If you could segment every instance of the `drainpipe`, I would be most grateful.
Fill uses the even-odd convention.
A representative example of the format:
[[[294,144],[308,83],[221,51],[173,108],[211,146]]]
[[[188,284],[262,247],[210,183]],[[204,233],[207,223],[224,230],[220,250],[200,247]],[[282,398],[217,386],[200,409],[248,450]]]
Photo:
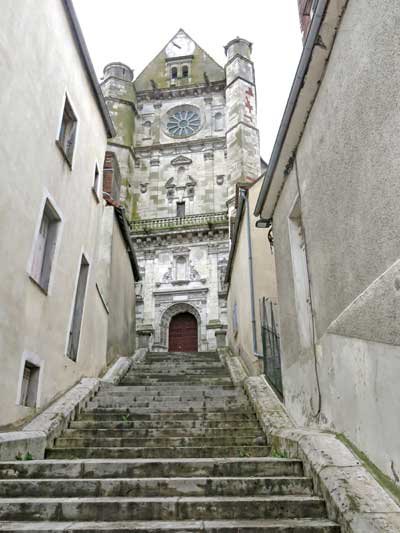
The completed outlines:
[[[256,324],[255,311],[254,283],[253,268],[253,258],[252,254],[250,217],[249,204],[247,190],[241,189],[240,194],[245,203],[247,228],[248,258],[249,277],[250,285],[251,314],[252,333],[253,343],[253,354],[258,358],[262,358],[262,354],[258,353]]]

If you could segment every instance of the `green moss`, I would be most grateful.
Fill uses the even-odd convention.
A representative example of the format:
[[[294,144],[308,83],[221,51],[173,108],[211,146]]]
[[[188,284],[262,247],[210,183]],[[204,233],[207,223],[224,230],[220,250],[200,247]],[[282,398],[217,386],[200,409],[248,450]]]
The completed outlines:
[[[400,486],[395,483],[392,479],[381,471],[367,456],[367,455],[357,448],[345,435],[341,434],[336,434],[336,437],[352,451],[356,455],[363,465],[371,474],[381,485],[385,489],[389,492],[396,501],[396,502],[400,504]]]
[[[135,193],[130,196],[130,202],[131,206],[130,211],[130,221],[136,221],[140,220],[140,216],[138,210],[138,202],[139,194]]]

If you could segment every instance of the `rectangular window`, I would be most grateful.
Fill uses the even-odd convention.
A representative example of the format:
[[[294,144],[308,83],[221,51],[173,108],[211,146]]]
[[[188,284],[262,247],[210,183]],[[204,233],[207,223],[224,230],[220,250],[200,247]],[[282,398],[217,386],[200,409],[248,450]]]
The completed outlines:
[[[177,202],[177,217],[184,217],[185,215],[185,202]]]
[[[83,315],[84,305],[87,283],[89,267],[89,264],[84,255],[82,255],[77,286],[70,331],[68,341],[67,356],[74,361],[76,361],[78,353],[80,335]]]
[[[21,386],[20,405],[31,407],[36,407],[37,401],[39,378],[40,367],[36,366],[30,362],[26,361],[24,366],[22,382]]]
[[[42,216],[39,230],[34,247],[34,251],[30,276],[43,290],[47,291],[49,284],[50,276],[53,260],[57,237],[59,223],[61,219],[47,198]]]
[[[64,107],[61,125],[57,141],[57,144],[67,161],[70,166],[72,166],[72,162],[75,144],[77,128],[77,119],[75,114],[69,101],[66,95],[65,100]]]

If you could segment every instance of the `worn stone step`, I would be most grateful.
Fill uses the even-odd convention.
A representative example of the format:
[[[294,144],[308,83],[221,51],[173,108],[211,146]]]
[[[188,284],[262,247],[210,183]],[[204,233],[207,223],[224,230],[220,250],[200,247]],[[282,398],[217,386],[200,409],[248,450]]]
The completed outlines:
[[[7,533],[18,531],[28,531],[32,533],[38,533],[42,532],[51,533],[78,531],[82,533],[96,533],[100,531],[114,532],[127,531],[131,533],[160,533],[164,532],[185,533],[340,533],[340,527],[329,520],[321,519],[296,519],[270,520],[250,520],[180,521],[176,522],[172,521],[164,522],[156,521],[92,522],[0,522],[0,531]]]
[[[266,444],[265,439],[260,432],[255,436],[245,436],[227,435],[223,437],[196,437],[192,436],[178,437],[150,438],[111,438],[102,436],[85,438],[80,438],[65,436],[56,439],[55,448],[78,448],[89,447],[93,448],[114,447],[124,448],[141,447],[155,448],[174,447],[194,447],[237,446],[255,446],[261,443]]]
[[[255,417],[253,419],[243,420],[207,420],[203,418],[188,420],[158,420],[154,419],[142,420],[75,420],[70,423],[70,429],[101,429],[108,430],[119,429],[124,430],[157,431],[164,429],[167,431],[191,431],[189,430],[213,431],[217,430],[222,432],[234,430],[239,426],[244,429],[258,429],[259,425]]]
[[[91,428],[76,427],[73,422],[70,427],[64,431],[63,436],[69,438],[151,438],[174,437],[178,438],[190,436],[191,437],[224,437],[228,435],[257,437],[262,434],[261,430],[256,425],[249,427],[230,427],[226,429],[214,428],[203,429],[205,428],[174,428],[170,429],[160,428],[139,429],[121,428],[106,429],[102,428],[95,429]]]
[[[159,369],[153,369],[149,367],[146,368],[138,367],[130,371],[124,376],[127,378],[136,378],[149,377],[157,379],[161,379],[174,377],[179,378],[187,378],[208,377],[212,378],[223,377],[229,377],[229,374],[226,368],[214,368],[213,369],[199,368],[195,369],[190,367],[190,371],[186,368],[181,368],[177,367],[173,368],[167,368],[163,370]]]
[[[94,397],[97,399],[103,399],[116,398],[131,401],[155,401],[164,402],[184,400],[187,401],[194,400],[196,401],[220,399],[246,399],[242,392],[219,390],[212,392],[194,391],[185,391],[179,394],[173,394],[173,391],[167,391],[165,394],[162,390],[156,393],[147,391],[138,392],[128,391],[121,391],[116,387],[111,391],[101,391]]]
[[[115,385],[110,383],[102,382],[100,387],[100,391],[107,390],[125,391],[127,392],[132,391],[139,394],[143,391],[163,394],[170,393],[176,394],[184,392],[213,392],[222,390],[227,391],[237,391],[237,388],[232,383],[225,385],[199,384],[185,385],[180,384],[176,385],[168,383],[166,384],[159,384],[158,386],[150,385],[125,385],[121,384]]]
[[[227,421],[231,422],[236,421],[256,420],[255,416],[252,412],[236,411],[230,411],[224,412],[220,411],[214,412],[207,411],[201,412],[194,412],[189,411],[185,412],[168,411],[160,412],[154,412],[154,410],[144,409],[132,409],[118,411],[111,409],[99,409],[87,410],[80,413],[79,420],[118,420],[122,421],[145,420],[162,420],[167,421],[186,420],[197,421],[195,420],[214,421],[218,420],[222,422]]]
[[[113,408],[117,409],[130,408],[137,408],[150,409],[154,411],[170,411],[208,409],[215,410],[226,409],[238,409],[242,407],[250,408],[248,402],[244,399],[213,399],[193,400],[179,399],[172,402],[152,400],[150,401],[131,401],[126,399],[110,398],[96,398],[88,402],[87,409],[97,408]]]
[[[181,376],[183,377],[171,376],[165,376],[158,378],[145,376],[141,377],[136,375],[131,378],[129,377],[124,377],[120,385],[158,385],[169,384],[172,386],[187,385],[185,386],[202,384],[207,385],[211,384],[218,385],[228,385],[232,383],[230,377],[205,377],[199,376],[195,377]]]
[[[99,459],[59,460],[44,460],[0,462],[0,479],[25,479],[62,478],[108,478],[191,477],[234,477],[243,476],[247,477],[296,476],[303,476],[303,468],[301,460],[266,457],[244,457],[240,458],[211,458],[143,459],[115,459],[103,460]]]
[[[174,361],[145,361],[139,364],[131,366],[131,367],[128,371],[130,372],[136,368],[145,369],[159,369],[159,371],[167,371],[177,369],[202,369],[206,370],[215,369],[221,369],[226,371],[226,366],[220,361],[188,361],[176,360]]]
[[[8,498],[2,498],[0,508],[0,520],[58,520],[62,521],[69,520],[94,521],[101,521],[130,520],[133,516],[138,520],[189,520],[280,518],[324,518],[326,513],[324,501],[320,497],[308,496],[273,496],[227,497],[213,496],[211,497],[177,497],[133,498],[127,497],[109,498],[105,497],[89,498],[32,498],[26,497],[18,499]]]
[[[82,479],[4,480],[0,483],[0,498],[43,497],[57,498],[80,497],[153,497],[186,496],[223,496],[312,495],[313,486],[311,478],[301,477],[266,477],[250,478],[246,477],[182,478],[168,477],[170,478],[128,478],[106,479]]]
[[[181,458],[246,457],[265,457],[269,455],[270,451],[270,447],[266,446],[243,446],[185,447],[176,447],[174,448],[166,447],[99,447],[54,448],[46,450],[46,457],[52,459],[106,458]]]

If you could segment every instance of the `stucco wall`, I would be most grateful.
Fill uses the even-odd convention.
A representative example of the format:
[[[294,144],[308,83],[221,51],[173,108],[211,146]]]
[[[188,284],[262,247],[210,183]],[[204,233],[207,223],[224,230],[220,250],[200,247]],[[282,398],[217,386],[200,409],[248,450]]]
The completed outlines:
[[[244,209],[238,237],[236,252],[234,257],[228,295],[228,343],[234,352],[241,355],[247,367],[252,374],[258,374],[262,369],[262,361],[254,356],[251,314],[250,285],[248,255],[247,226],[247,214]],[[263,297],[268,297],[276,301],[275,265],[266,236],[266,231],[255,227],[256,219],[253,215],[254,208],[263,180],[259,180],[249,190],[250,223],[253,264],[255,311],[257,334],[257,344],[258,352],[262,354],[260,314],[259,300]],[[237,310],[237,319],[238,326],[236,332],[233,323],[233,310],[236,303]]]
[[[283,354],[285,398],[289,411],[300,424],[317,422],[338,432],[342,432],[392,478],[400,471],[400,456],[398,444],[400,439],[398,382],[400,358],[400,337],[398,304],[400,281],[400,241],[398,237],[400,185],[398,177],[398,146],[400,111],[394,103],[398,100],[400,42],[397,38],[400,8],[397,3],[388,1],[350,0],[342,20],[327,68],[297,153],[297,177],[294,168],[287,180],[274,215],[274,226]],[[301,348],[298,326],[288,227],[288,215],[297,195],[297,178],[300,183],[302,217],[306,240],[313,309],[315,319],[316,353],[322,400],[321,415],[314,419],[318,406],[313,349]]]
[[[13,0],[5,0],[2,4],[2,59],[0,67],[0,115],[2,119],[0,158],[2,162],[2,191],[0,203],[1,252],[0,319],[0,350],[2,360],[0,396],[1,411],[0,424],[13,423],[33,414],[33,409],[16,405],[17,389],[23,352],[33,353],[42,364],[40,406],[44,406],[55,397],[78,381],[82,376],[97,375],[105,364],[107,316],[95,287],[95,270],[96,246],[99,236],[99,223],[103,207],[92,194],[95,164],[102,168],[106,146],[106,131],[80,58],[61,2],[52,0],[35,1],[29,0],[17,6]],[[62,216],[62,230],[59,234],[48,295],[41,291],[28,276],[29,263],[42,212],[44,199],[48,193]],[[76,363],[65,356],[78,272],[82,251],[86,254],[90,266],[78,357]],[[66,89],[78,120],[78,128],[72,170],[68,166],[55,142],[59,130]]]
[[[135,282],[125,242],[120,228],[115,216],[113,218],[113,231],[111,261],[109,306],[110,311],[108,328],[107,351],[107,360],[110,361],[117,356],[130,356],[134,353],[135,347]]]

